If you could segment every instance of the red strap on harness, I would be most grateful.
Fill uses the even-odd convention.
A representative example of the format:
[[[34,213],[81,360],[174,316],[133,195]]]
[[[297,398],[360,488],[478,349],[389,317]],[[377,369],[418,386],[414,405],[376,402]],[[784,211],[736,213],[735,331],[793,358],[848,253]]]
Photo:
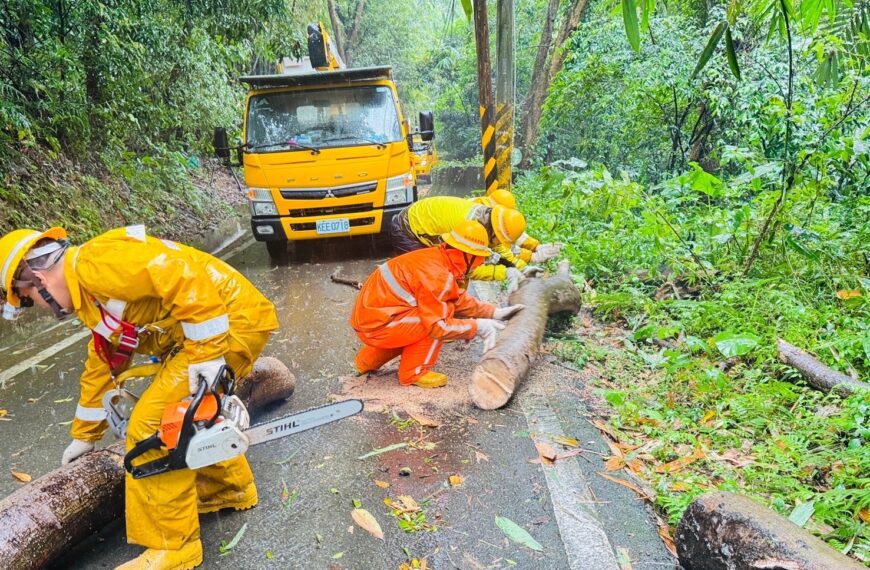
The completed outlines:
[[[138,334],[136,327],[130,323],[116,318],[100,307],[102,323],[106,329],[116,333],[120,327],[119,343],[117,347],[112,347],[107,338],[96,331],[92,331],[95,349],[100,359],[108,364],[113,373],[127,363],[139,345]]]

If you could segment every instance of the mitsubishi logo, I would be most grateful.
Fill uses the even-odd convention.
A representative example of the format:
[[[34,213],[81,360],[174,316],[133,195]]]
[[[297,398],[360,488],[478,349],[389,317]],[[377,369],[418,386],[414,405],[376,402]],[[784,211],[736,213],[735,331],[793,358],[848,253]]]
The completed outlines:
[[[337,197],[333,194],[331,189],[328,189],[327,188],[325,197],[328,198],[335,198]]]

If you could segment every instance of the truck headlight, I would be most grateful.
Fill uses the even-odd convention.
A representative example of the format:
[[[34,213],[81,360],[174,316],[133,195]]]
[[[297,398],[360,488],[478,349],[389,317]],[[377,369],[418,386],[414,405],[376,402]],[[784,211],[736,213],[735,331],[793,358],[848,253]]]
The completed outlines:
[[[253,212],[254,216],[276,216],[278,213],[277,209],[274,203],[268,202],[252,202]]]
[[[409,203],[413,200],[413,180],[409,172],[399,176],[387,179],[386,188],[386,192],[384,206]]]
[[[277,207],[275,206],[270,189],[264,188],[250,188],[247,194],[249,201],[249,205],[253,216],[274,216],[278,215]]]

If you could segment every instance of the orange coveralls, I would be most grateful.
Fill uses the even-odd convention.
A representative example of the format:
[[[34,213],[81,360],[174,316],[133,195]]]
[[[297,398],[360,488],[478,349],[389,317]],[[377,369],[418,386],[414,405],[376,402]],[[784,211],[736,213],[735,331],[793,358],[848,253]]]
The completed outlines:
[[[443,245],[414,251],[394,258],[379,266],[366,281],[356,300],[350,323],[364,344],[355,361],[359,370],[374,370],[400,354],[399,380],[402,385],[412,384],[435,363],[444,340],[455,339],[472,340],[478,332],[474,318],[492,318],[496,307],[477,300],[457,285],[468,272],[483,261],[483,257],[472,257],[472,267],[466,267],[466,253]]]

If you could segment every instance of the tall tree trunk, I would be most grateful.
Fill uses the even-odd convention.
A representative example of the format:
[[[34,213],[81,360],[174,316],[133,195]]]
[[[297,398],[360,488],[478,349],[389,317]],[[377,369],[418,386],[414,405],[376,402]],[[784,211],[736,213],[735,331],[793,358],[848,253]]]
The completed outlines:
[[[524,157],[520,168],[527,168],[530,163],[530,158],[538,137],[542,108],[549,92],[550,84],[563,65],[567,55],[564,45],[580,23],[587,4],[587,0],[575,0],[561,26],[548,58],[548,64],[544,66],[546,70],[546,75],[532,85],[532,90],[526,104],[527,114],[524,121],[523,151]]]
[[[327,0],[327,4],[333,33],[333,38],[336,49],[343,61],[347,62],[347,58],[344,49],[344,29],[336,8],[334,0]]]
[[[362,20],[363,15],[367,0],[359,0],[356,7],[353,21],[350,29],[347,34],[347,38],[344,44],[345,55],[344,58],[345,64],[350,68],[350,59],[351,55],[357,46],[357,39]]]
[[[547,60],[552,42],[553,29],[559,6],[561,0],[550,0],[548,6],[547,13],[537,49],[533,67],[530,88],[523,102],[521,108],[525,109],[517,143],[517,147],[524,151],[523,163],[526,164],[525,142],[530,118],[532,114],[530,104],[541,96],[535,93],[543,88],[543,76],[547,68]]]

